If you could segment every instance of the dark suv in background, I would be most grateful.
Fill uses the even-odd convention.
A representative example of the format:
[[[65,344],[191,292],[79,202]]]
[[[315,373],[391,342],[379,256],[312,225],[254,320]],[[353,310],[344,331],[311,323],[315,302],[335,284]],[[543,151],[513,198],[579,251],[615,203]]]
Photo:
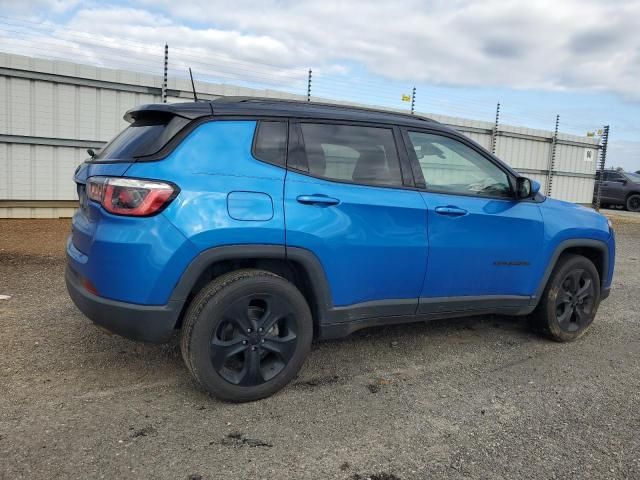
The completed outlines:
[[[636,173],[622,172],[611,170],[606,170],[602,179],[601,192],[601,204],[603,207],[608,206],[616,206],[620,205],[631,211],[636,212],[640,211],[640,174]],[[594,198],[597,194],[597,183],[600,178],[600,172],[596,173],[596,188],[594,191]]]

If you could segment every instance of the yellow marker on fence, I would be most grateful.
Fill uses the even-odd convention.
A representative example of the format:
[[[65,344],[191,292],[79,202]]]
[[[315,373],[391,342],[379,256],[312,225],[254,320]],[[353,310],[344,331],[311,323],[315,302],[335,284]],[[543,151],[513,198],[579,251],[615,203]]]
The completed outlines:
[[[411,100],[411,95],[409,95],[403,94],[402,97],[402,101],[405,102],[410,102]]]

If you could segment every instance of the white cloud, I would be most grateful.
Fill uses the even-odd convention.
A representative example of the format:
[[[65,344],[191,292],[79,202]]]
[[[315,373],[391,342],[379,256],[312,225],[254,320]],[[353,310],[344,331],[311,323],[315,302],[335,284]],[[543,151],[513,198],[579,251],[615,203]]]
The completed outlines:
[[[131,0],[132,7],[85,7],[72,0],[36,0],[43,10],[66,11],[75,8],[75,12],[66,25],[38,37],[36,29],[30,34],[44,45],[53,41],[72,42],[80,56],[91,56],[107,65],[111,45],[120,46],[122,61],[139,61],[145,49],[127,42],[139,42],[157,50],[166,42],[170,44],[172,65],[182,68],[188,64],[203,69],[205,63],[234,71],[230,78],[243,77],[273,82],[296,81],[311,66],[316,73],[349,71],[350,65],[362,65],[370,72],[390,79],[438,84],[591,91],[612,91],[632,100],[640,100],[637,84],[640,77],[640,2],[628,0],[605,1],[587,0],[539,0],[532,2],[509,0],[429,0],[398,0],[391,2],[325,0],[321,2],[302,0],[237,0],[232,3],[220,0]],[[66,28],[92,33],[81,38]],[[237,61],[274,65],[250,67]],[[9,10],[22,2],[9,0]],[[146,58],[150,69],[156,58]]]
[[[468,0],[436,0],[425,2],[406,0],[387,2],[326,0],[322,2],[269,0],[265,1],[237,0],[232,8],[220,0],[187,0],[177,3],[172,0],[140,0],[144,4],[162,9],[175,18],[196,22],[212,17],[219,27],[265,35],[286,46],[286,58],[291,64],[316,65],[341,59],[363,63],[369,70],[389,78],[457,85],[485,85],[530,88],[608,90],[638,99],[637,79],[640,75],[640,36],[636,32],[640,21],[640,2],[620,0],[614,2],[587,0],[538,0],[534,2],[495,0],[476,1]],[[237,55],[245,59],[251,53],[238,51]]]
[[[3,0],[2,5],[6,12],[25,14],[33,14],[44,11],[58,13],[62,13],[72,9],[83,0],[32,0],[28,1],[22,0]]]

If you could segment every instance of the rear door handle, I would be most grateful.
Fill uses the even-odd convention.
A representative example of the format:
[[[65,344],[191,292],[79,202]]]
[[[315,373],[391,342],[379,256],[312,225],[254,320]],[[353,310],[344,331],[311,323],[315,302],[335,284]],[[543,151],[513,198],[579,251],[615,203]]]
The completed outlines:
[[[467,210],[458,207],[452,206],[440,206],[435,208],[435,212],[441,215],[452,216],[463,216],[467,214]]]
[[[318,205],[325,206],[336,205],[340,203],[338,199],[319,194],[312,195],[301,195],[297,197],[297,201],[302,204],[309,205]]]

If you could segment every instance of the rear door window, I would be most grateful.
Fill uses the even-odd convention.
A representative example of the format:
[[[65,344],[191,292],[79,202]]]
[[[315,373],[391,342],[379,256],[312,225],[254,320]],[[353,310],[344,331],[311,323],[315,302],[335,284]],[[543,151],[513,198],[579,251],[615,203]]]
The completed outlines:
[[[393,131],[387,128],[332,124],[301,123],[300,126],[303,139],[308,171],[312,175],[328,179],[359,184],[391,186],[402,186],[402,176]]]

